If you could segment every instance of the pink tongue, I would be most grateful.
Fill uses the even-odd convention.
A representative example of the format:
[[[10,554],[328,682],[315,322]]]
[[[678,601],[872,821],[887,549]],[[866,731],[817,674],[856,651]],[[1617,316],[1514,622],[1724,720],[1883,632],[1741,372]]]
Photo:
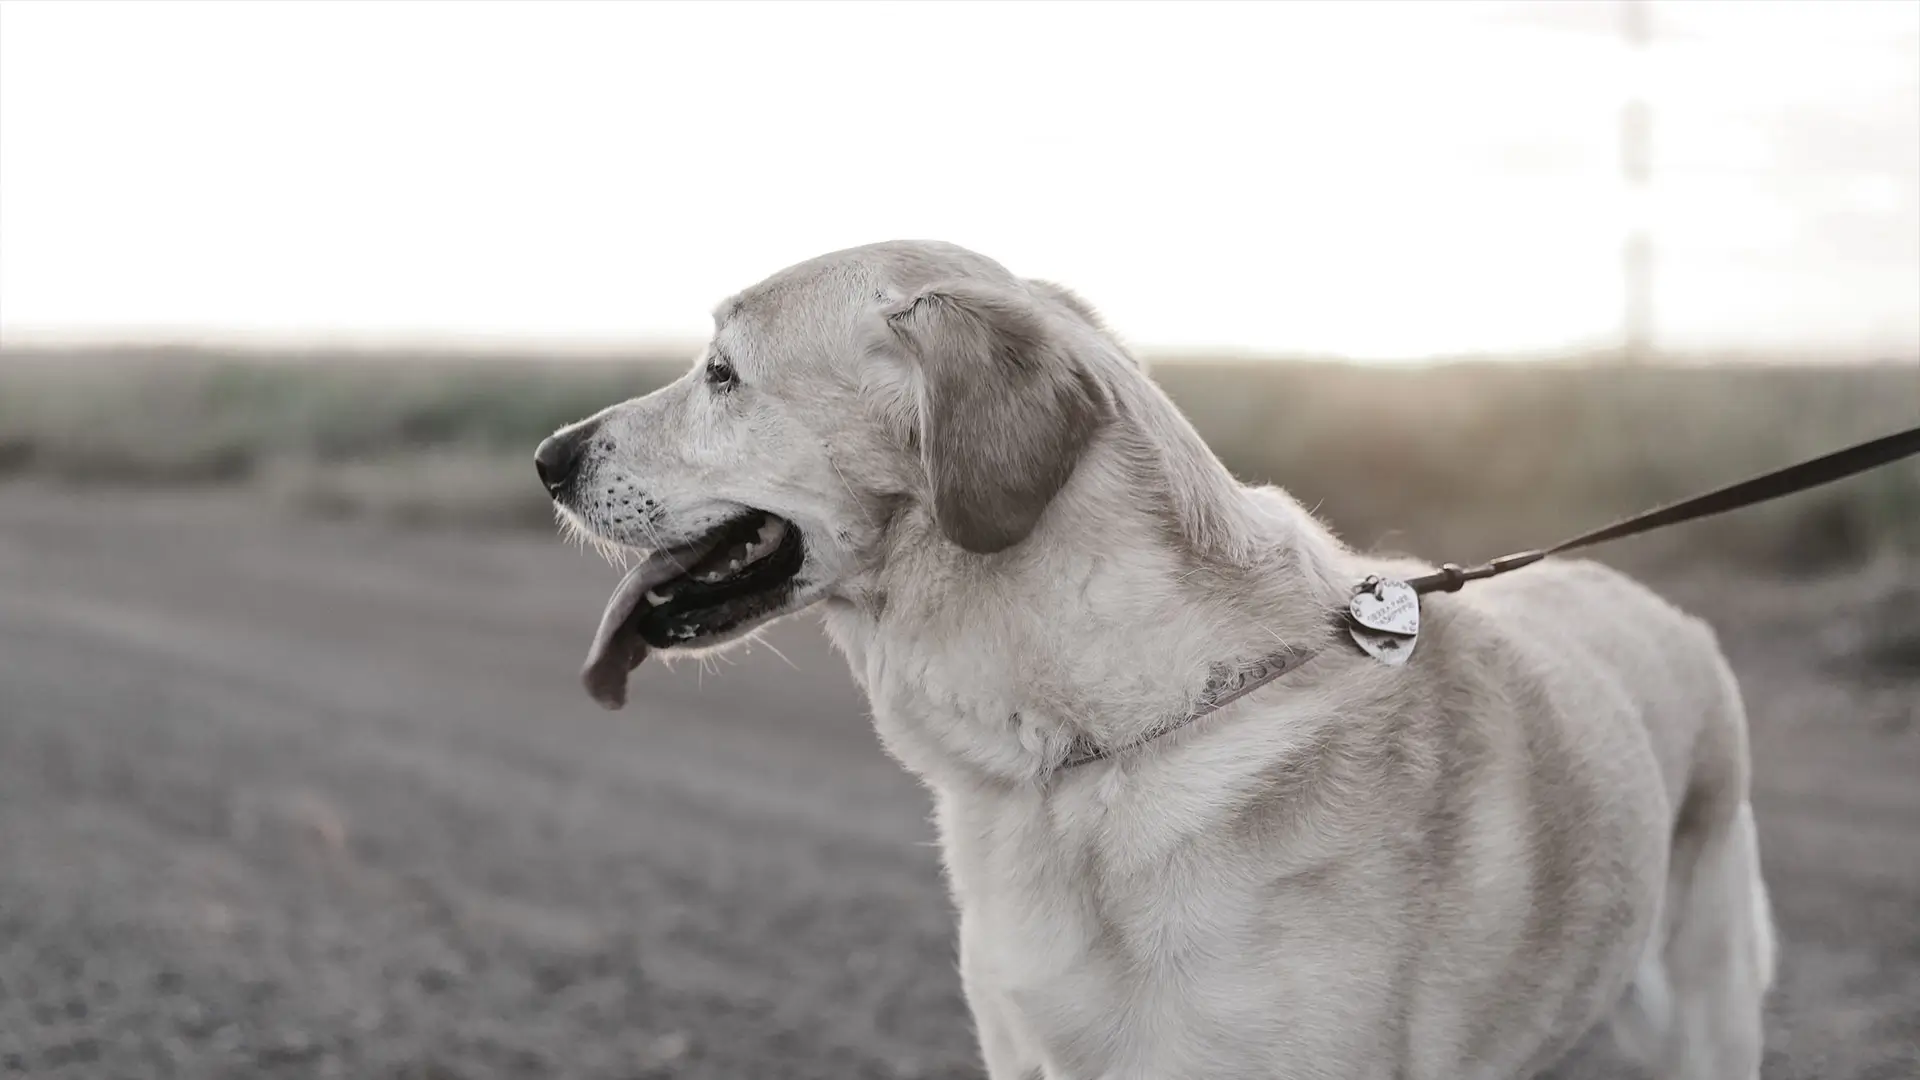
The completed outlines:
[[[643,662],[649,649],[641,636],[627,625],[632,616],[642,605],[647,592],[680,575],[705,554],[705,550],[684,548],[676,551],[655,553],[626,574],[609,599],[591,646],[581,677],[590,695],[607,709],[617,709],[625,705],[628,675]]]

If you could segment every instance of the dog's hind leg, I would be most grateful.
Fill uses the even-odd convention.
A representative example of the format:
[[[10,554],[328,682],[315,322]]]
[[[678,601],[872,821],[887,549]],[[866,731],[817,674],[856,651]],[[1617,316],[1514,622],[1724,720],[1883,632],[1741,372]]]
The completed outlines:
[[[1721,821],[1700,820],[1712,812],[1709,807],[1689,806],[1681,815],[1670,869],[1664,935],[1650,943],[1628,997],[1615,1017],[1614,1030],[1623,1048],[1634,1054],[1662,1080],[1757,1080],[1763,1051],[1762,1000],[1774,976],[1775,945],[1769,904],[1760,874],[1756,835],[1750,807],[1743,798]]]

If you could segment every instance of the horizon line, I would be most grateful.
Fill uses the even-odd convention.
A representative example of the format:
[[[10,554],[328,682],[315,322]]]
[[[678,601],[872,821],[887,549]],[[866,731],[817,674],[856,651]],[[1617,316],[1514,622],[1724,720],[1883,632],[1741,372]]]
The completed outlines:
[[[694,360],[706,339],[672,335],[640,336],[529,334],[196,331],[131,329],[119,331],[0,329],[0,355],[29,353],[130,355],[195,353],[233,358],[321,356],[412,357],[417,359],[522,361],[546,358],[563,361]],[[1473,362],[1548,363],[1620,359],[1627,352],[1619,343],[1593,342],[1518,350],[1461,350],[1410,355],[1379,356],[1219,344],[1143,345],[1122,341],[1127,350],[1149,364],[1195,362],[1277,362],[1404,366]],[[1655,364],[1722,363],[1920,363],[1920,344],[1880,347],[1855,343],[1827,345],[1725,346],[1653,349],[1647,359]]]

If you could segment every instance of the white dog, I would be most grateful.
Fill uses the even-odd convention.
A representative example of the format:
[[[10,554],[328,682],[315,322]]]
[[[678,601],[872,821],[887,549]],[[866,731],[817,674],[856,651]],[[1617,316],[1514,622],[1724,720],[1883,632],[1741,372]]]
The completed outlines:
[[[1553,561],[1425,601],[1417,647],[1405,665],[1387,665],[1353,647],[1335,618],[1376,563],[1348,550],[1283,492],[1237,484],[1169,401],[1077,297],[949,244],[899,241],[830,254],[783,271],[721,304],[710,346],[680,381],[560,431],[539,448],[540,474],[571,523],[601,543],[647,552],[610,600],[585,671],[591,692],[613,706],[647,651],[713,648],[814,604],[871,700],[882,740],[932,790],[958,921],[963,982],[992,1080],[1526,1077],[1547,1066],[1604,1017],[1662,1077],[1735,1080],[1757,1077],[1773,943],[1750,810],[1745,722],[1737,689],[1709,628],[1595,563]],[[1281,677],[1201,718],[1222,691],[1283,670]]]

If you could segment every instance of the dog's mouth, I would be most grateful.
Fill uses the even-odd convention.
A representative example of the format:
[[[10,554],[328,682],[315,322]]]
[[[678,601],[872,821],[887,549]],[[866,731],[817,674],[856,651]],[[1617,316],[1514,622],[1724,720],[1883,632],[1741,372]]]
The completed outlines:
[[[788,521],[764,511],[750,510],[719,525],[689,544],[653,553],[625,575],[608,601],[582,674],[589,693],[607,708],[618,708],[625,703],[627,678],[652,649],[673,649],[711,644],[781,610],[791,597],[794,579],[804,562],[804,544],[799,530]]]

